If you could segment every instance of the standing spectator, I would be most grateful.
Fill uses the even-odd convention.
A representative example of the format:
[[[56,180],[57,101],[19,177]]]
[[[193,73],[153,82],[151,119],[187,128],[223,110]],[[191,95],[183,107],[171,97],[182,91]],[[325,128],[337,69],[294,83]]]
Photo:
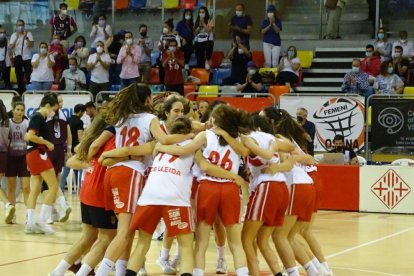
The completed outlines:
[[[297,109],[296,114],[297,118],[297,122],[303,127],[306,133],[305,137],[307,141],[307,152],[308,154],[313,156],[314,154],[314,142],[316,131],[316,129],[315,124],[307,120],[308,115],[308,111],[304,108],[302,107]]]
[[[355,93],[359,94],[363,96],[368,92],[369,86],[369,80],[368,82],[369,77],[367,73],[363,72],[361,72],[360,67],[360,63],[361,63],[359,59],[354,59],[352,63],[352,70],[344,76],[343,83],[341,87],[342,91],[348,93]]]
[[[29,81],[32,68],[31,65],[32,51],[34,44],[34,40],[33,36],[31,32],[25,30],[25,23],[21,18],[16,21],[17,32],[13,33],[10,39],[10,51],[13,55],[16,76],[18,87],[18,91],[21,95],[26,89],[25,82]]]
[[[388,41],[384,28],[380,28],[377,34],[377,38],[374,42],[374,51],[375,51],[379,52],[381,59],[382,62],[387,60],[391,60],[392,58],[392,42]]]
[[[233,42],[232,48],[229,51],[226,56],[226,58],[231,60],[232,63],[231,68],[231,76],[223,81],[223,85],[231,85],[243,83],[245,82],[246,74],[246,67],[248,62],[251,58],[251,53],[246,45],[242,42],[238,36],[236,36]]]
[[[393,59],[392,58],[392,63],[394,67],[394,73],[398,75],[404,82],[405,84],[408,79],[408,75],[409,71],[408,72],[409,65],[409,61],[408,59],[404,57],[404,51],[402,46],[397,45],[394,50]]]
[[[408,35],[407,31],[403,30],[399,32],[399,40],[395,41],[393,44],[392,55],[394,56],[396,48],[398,46],[402,48],[402,57],[405,58],[409,58],[413,56],[414,56],[414,52],[413,43],[414,42],[408,41]]]
[[[69,58],[69,69],[64,70],[62,74],[62,78],[60,81],[59,90],[73,91],[86,89],[86,77],[83,71],[78,68],[77,63],[77,59],[73,57]]]
[[[77,31],[77,25],[73,17],[67,15],[67,11],[68,5],[65,3],[61,3],[59,6],[60,11],[59,15],[55,16],[52,17],[50,21],[51,29],[51,36],[53,39],[53,35],[58,35],[60,40],[61,40],[62,45],[67,48],[68,46],[68,39],[71,35]]]
[[[126,44],[121,48],[119,54],[117,58],[117,63],[122,65],[120,76],[121,80],[121,88],[124,88],[130,85],[138,82],[139,72],[138,66],[140,62],[141,54],[141,48],[137,45],[133,45],[133,36],[132,32],[125,32],[125,40]]]
[[[244,4],[241,4],[241,3],[236,5],[235,10],[235,14],[231,19],[230,24],[229,24],[233,39],[237,36],[239,37],[242,43],[246,45],[249,50],[250,48],[249,40],[250,38],[251,28],[253,24],[251,17],[245,14],[245,8]]]
[[[93,24],[90,36],[93,40],[92,44],[91,45],[91,52],[94,53],[96,52],[96,43],[99,41],[103,41],[105,45],[109,45],[108,40],[113,38],[112,29],[110,25],[106,23],[107,19],[105,15],[99,15],[97,24]]]
[[[335,8],[327,8],[328,16],[327,29],[327,33],[324,38],[329,39],[340,39],[339,30],[340,23],[342,12],[348,0],[338,0]],[[324,1],[327,2],[326,0]]]
[[[108,52],[111,58],[111,63],[109,71],[109,77],[110,83],[117,85],[121,84],[120,83],[120,79],[119,77],[121,70],[122,66],[121,65],[116,63],[116,60],[119,53],[124,43],[125,32],[126,31],[122,30],[115,34],[113,40],[108,48]]]
[[[84,36],[79,36],[75,38],[75,42],[73,46],[69,48],[68,53],[70,54],[67,56],[76,58],[78,67],[84,72],[85,76],[87,76],[87,64],[88,58],[90,53],[88,47],[86,47],[86,41]]]
[[[0,82],[3,82],[4,86],[3,88],[7,89],[11,89],[10,76],[11,65],[10,58],[10,53],[8,45],[8,40],[7,38],[5,29],[0,25]]]
[[[237,85],[237,91],[240,91],[244,93],[256,93],[261,92],[263,87],[262,83],[262,79],[260,75],[254,62],[255,61],[249,61],[247,64],[247,73],[246,78],[244,83]]]
[[[189,65],[188,65],[192,54],[194,50],[193,42],[194,38],[194,32],[193,34],[194,24],[193,17],[191,9],[185,9],[183,13],[183,16],[181,21],[179,21],[176,27],[176,31],[181,38],[182,39],[182,43],[181,50],[183,51],[185,59],[185,69],[189,71]]]
[[[369,43],[366,47],[366,51],[365,53],[366,57],[361,60],[361,64],[360,68],[362,72],[364,72],[368,74],[370,79],[370,83],[374,83],[372,82],[374,81],[376,76],[378,76],[380,72],[381,60],[378,52],[374,52],[374,46],[370,44]]]
[[[165,75],[164,82],[167,91],[177,92],[182,95],[184,95],[184,80],[182,74],[182,69],[184,66],[184,55],[182,51],[178,47],[176,40],[170,40],[168,50],[164,53],[162,63],[165,71]]]
[[[392,94],[399,94],[403,93],[404,86],[403,82],[397,74],[394,74],[394,70],[393,65],[391,61],[386,61],[381,64],[381,73],[377,77],[373,87],[375,91],[375,94],[389,95]]]
[[[149,84],[152,65],[151,58],[151,53],[153,49],[154,45],[152,38],[149,37],[147,31],[148,33],[148,28],[146,24],[141,24],[139,28],[140,38],[137,44],[140,46],[141,50],[141,57],[139,65],[139,72],[141,77],[140,82],[144,83]]]
[[[197,68],[203,68],[210,69],[209,61],[212,55],[214,46],[214,20],[211,18],[207,8],[203,6],[199,7],[198,16],[196,20],[194,28],[195,38],[195,43],[194,45],[195,49],[195,53],[197,61]]]
[[[55,63],[55,58],[53,54],[48,51],[48,46],[46,42],[41,42],[39,46],[39,54],[34,54],[32,60],[33,71],[31,75],[31,81],[33,90],[47,91],[50,90],[52,85],[54,81],[53,72],[53,67]]]
[[[289,86],[290,89],[295,84],[299,82],[300,61],[298,57],[297,56],[297,50],[295,46],[289,46],[287,53],[287,56],[285,56],[281,59],[281,63],[279,65],[279,73],[276,78],[276,83]]]
[[[111,63],[110,55],[104,52],[104,43],[101,41],[97,41],[97,52],[89,56],[87,64],[87,68],[91,71],[91,80],[89,86],[89,91],[95,96],[101,91],[107,91],[110,89],[109,74],[109,67]]]
[[[282,24],[281,20],[277,17],[277,13],[276,9],[274,5],[270,5],[267,9],[267,17],[262,23],[261,28],[261,32],[263,36],[263,47],[265,59],[265,63],[264,66],[268,68],[277,67],[279,63],[280,49],[281,43],[280,32],[282,29]]]
[[[49,52],[54,56],[55,62],[53,68],[54,82],[58,84],[62,74],[63,69],[65,69],[67,65],[67,52],[66,48],[63,44],[62,45],[60,40],[59,35],[53,35],[53,38],[51,43],[49,47]]]
[[[161,37],[160,38],[158,45],[158,49],[160,50],[159,63],[159,72],[160,82],[163,83],[164,81],[164,67],[162,66],[162,62],[164,58],[163,56],[168,49],[169,41],[172,40],[176,40],[177,42],[177,46],[181,48],[181,41],[178,35],[173,32],[174,28],[173,19],[171,18],[164,22],[164,24]]]
[[[94,102],[90,101],[91,102],[87,102],[85,105],[86,114],[90,117],[90,121],[92,122],[95,117],[96,117],[98,113],[95,105]]]

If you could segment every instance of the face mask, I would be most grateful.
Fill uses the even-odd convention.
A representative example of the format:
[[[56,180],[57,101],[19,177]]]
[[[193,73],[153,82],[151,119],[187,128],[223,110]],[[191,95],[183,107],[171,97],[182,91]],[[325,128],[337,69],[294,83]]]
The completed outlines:
[[[358,73],[360,70],[360,68],[356,66],[353,66],[352,69],[353,74],[354,73]]]
[[[274,14],[272,13],[267,13],[268,18],[274,18]]]
[[[366,57],[370,57],[374,54],[371,52],[366,52],[365,55],[366,53]]]
[[[105,26],[105,22],[107,21],[103,20],[99,20],[98,23],[99,26],[101,27]]]
[[[131,45],[133,41],[132,38],[128,38],[127,40],[126,38],[126,43],[129,45]]]
[[[335,149],[337,152],[343,152],[343,146],[336,146]]]
[[[235,14],[236,12],[236,16],[241,17],[243,13],[242,11],[236,11]]]
[[[6,37],[5,33],[0,33],[0,39],[2,40]]]
[[[389,74],[392,74],[394,70],[393,69],[392,67],[388,67],[387,71],[388,71]]]
[[[71,72],[75,72],[76,70],[76,65],[69,65],[69,68]]]
[[[254,75],[256,73],[256,69],[249,69],[248,71],[249,75]]]
[[[400,41],[403,45],[406,41],[405,39],[400,39]]]
[[[394,58],[400,58],[401,54],[402,53],[394,53],[393,57],[394,55]]]
[[[61,14],[64,15],[68,14],[67,13],[67,10],[65,9],[63,10],[61,10]]]
[[[238,52],[239,54],[243,54],[244,53],[243,49],[238,48]]]
[[[200,18],[204,18],[205,17],[205,13],[199,13]]]
[[[300,123],[302,123],[304,120],[305,119],[300,116],[297,116],[297,121]]]
[[[82,41],[78,41],[77,44],[78,47],[83,47],[83,42]]]
[[[43,55],[47,53],[47,49],[45,48],[40,48],[39,51],[39,53]]]
[[[169,30],[168,28],[164,27],[163,30],[163,34],[168,34]]]
[[[56,45],[60,43],[59,39],[54,39],[53,41],[52,39],[52,44],[55,44]]]
[[[168,48],[170,52],[175,52],[176,51],[176,47],[174,46],[169,46],[169,48]]]
[[[295,53],[293,52],[295,51],[290,51],[292,50],[288,51],[288,56],[289,58],[293,58]]]
[[[379,37],[377,38],[381,40],[384,39],[385,36],[384,33],[378,33],[377,37]]]
[[[100,47],[97,47],[96,51],[97,49],[97,53],[101,54],[103,51],[103,47],[99,46]]]
[[[23,32],[24,30],[24,26],[17,26],[17,29],[19,32]]]
[[[143,32],[142,32],[139,34],[143,37],[146,37],[147,36],[147,32],[145,31]]]
[[[192,19],[191,18],[191,15],[185,15],[185,19],[188,20]]]

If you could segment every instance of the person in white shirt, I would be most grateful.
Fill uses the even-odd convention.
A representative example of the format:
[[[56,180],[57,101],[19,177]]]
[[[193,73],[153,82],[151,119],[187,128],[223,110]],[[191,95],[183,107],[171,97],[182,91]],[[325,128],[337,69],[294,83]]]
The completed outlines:
[[[62,74],[62,78],[60,81],[60,89],[58,90],[74,91],[78,90],[82,90],[86,88],[86,78],[84,72],[78,68],[77,63],[77,59],[73,57],[72,57],[70,58],[69,59],[69,69],[64,70]]]
[[[53,71],[52,67],[55,63],[54,55],[48,51],[48,44],[45,42],[41,42],[39,46],[39,54],[34,54],[31,63],[33,67],[33,71],[30,78],[32,85],[33,90],[45,91],[50,90],[54,80]]]
[[[89,56],[87,64],[87,68],[91,71],[91,80],[89,86],[89,91],[95,96],[101,91],[107,91],[110,89],[109,76],[109,68],[111,63],[111,59],[108,53],[104,53],[104,44],[101,40],[96,43],[97,47],[97,52]]]
[[[21,95],[26,89],[26,86],[24,82],[24,76],[28,81],[30,78],[31,69],[31,64],[32,52],[34,44],[34,40],[33,36],[31,32],[25,30],[25,22],[21,19],[16,20],[16,26],[17,32],[13,33],[10,39],[9,51],[11,52],[14,58],[14,64],[18,87],[18,91]]]
[[[5,29],[0,25],[0,82],[3,82],[4,84],[3,88],[7,89],[11,89],[10,78],[11,62],[10,62],[8,42]]]
[[[99,41],[103,41],[105,45],[109,45],[110,44],[108,41],[113,38],[113,35],[111,26],[107,24],[106,20],[107,20],[106,16],[101,14],[98,18],[97,24],[94,24],[91,31],[90,36],[93,40],[94,39],[91,45],[91,49],[93,54],[96,50],[96,43]]]
[[[278,84],[284,85],[288,85],[290,88],[294,84],[299,82],[299,78],[300,62],[299,58],[297,56],[297,50],[295,46],[289,46],[287,54],[281,59],[279,66],[279,74],[277,75],[276,82]]]
[[[401,52],[403,53],[402,57],[405,58],[410,58],[414,56],[414,47],[413,42],[409,41],[408,40],[408,34],[406,30],[403,30],[399,32],[399,40],[398,40],[393,43],[392,50],[392,57],[396,56],[395,55],[395,50],[396,46],[401,46],[403,51]]]

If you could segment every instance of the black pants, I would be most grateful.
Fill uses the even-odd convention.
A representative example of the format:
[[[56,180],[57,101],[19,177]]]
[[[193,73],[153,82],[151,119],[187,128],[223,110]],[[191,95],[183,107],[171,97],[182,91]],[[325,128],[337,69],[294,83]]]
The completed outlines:
[[[18,89],[19,94],[21,94],[26,91],[26,82],[25,84],[24,79],[25,78],[27,83],[28,82],[30,81],[31,70],[32,71],[31,61],[30,59],[28,60],[23,60],[22,64],[18,66],[15,67],[16,79],[17,79]]]
[[[166,91],[170,91],[179,93],[180,95],[184,96],[184,84],[169,85],[167,84],[164,86],[166,87]]]
[[[96,99],[97,94],[102,91],[110,91],[111,87],[110,83],[109,82],[105,83],[96,83],[92,81],[91,80],[89,86],[89,90],[93,95],[94,99]],[[107,95],[103,97],[106,100]]]
[[[0,80],[4,81],[4,88],[5,90],[9,90],[13,87],[11,87],[10,79],[10,75],[11,67],[5,67],[5,70],[1,73],[0,74]]]
[[[285,85],[286,83],[290,83],[291,87],[295,84],[298,83],[299,79],[297,75],[289,71],[283,71],[279,73],[276,78],[276,83],[281,85]]]
[[[195,42],[194,46],[197,62],[197,68],[205,68],[205,62],[211,58],[213,51],[214,45],[214,41],[205,41],[205,42],[198,43],[200,42]]]
[[[194,50],[194,48],[192,44],[191,43],[187,43],[187,44],[181,47],[181,50],[184,52],[185,64],[188,64],[190,60],[192,54]]]

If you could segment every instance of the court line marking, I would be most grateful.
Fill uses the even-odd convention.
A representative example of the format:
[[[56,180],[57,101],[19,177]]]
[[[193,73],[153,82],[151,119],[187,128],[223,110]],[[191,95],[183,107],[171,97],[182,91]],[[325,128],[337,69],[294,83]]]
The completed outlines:
[[[410,231],[414,230],[414,226],[410,228],[406,229],[377,239],[349,248],[330,255],[326,256],[326,259],[329,259],[355,250],[381,241],[400,235]]]
[[[17,242],[32,243],[47,244],[54,243],[52,244],[65,245],[73,245],[73,242],[67,242],[67,243],[51,241],[41,241],[25,240],[16,240],[4,239],[0,239],[0,241],[11,242]]]
[[[317,221],[333,221],[350,222],[365,223],[380,224],[384,224],[384,222],[383,221],[369,220],[361,220],[355,221],[355,219],[338,219],[320,218],[318,216]],[[389,221],[385,223],[387,224],[394,225],[400,225],[413,226],[414,224],[414,222],[395,222]]]
[[[374,271],[370,270],[366,270],[353,268],[343,267],[333,266],[330,268],[337,270],[335,269],[342,270],[349,270],[353,271],[366,272],[374,274],[386,275],[391,276],[402,276],[399,274],[394,274],[382,272]]]
[[[5,266],[20,263],[34,260],[39,259],[50,257],[56,256],[59,255],[65,254],[68,252],[60,252],[62,253],[57,253],[41,256],[31,258],[27,259],[20,260],[7,263],[0,264],[0,266]]]

